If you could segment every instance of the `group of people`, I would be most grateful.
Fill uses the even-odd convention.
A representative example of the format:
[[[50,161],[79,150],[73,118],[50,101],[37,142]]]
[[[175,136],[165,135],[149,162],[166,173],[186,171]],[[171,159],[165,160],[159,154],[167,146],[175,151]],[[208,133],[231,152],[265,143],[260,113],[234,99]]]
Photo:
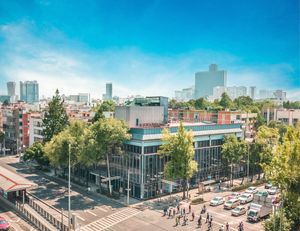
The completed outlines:
[[[177,226],[181,224],[183,226],[188,225],[189,219],[187,214],[191,214],[191,218],[190,222],[195,220],[195,214],[192,210],[191,205],[190,203],[188,207],[188,212],[184,206],[182,209],[178,203],[177,207],[173,208],[169,208],[165,207],[164,210],[164,216],[166,216],[169,218],[174,218],[175,216],[175,226]],[[206,206],[204,205],[197,220],[197,224],[198,228],[201,228],[202,224],[202,215],[206,213],[205,225],[206,223],[207,225],[207,229],[210,230],[212,229],[213,221],[213,216],[208,212],[206,212]],[[229,224],[228,222],[224,225],[222,225],[219,229],[219,231],[229,231]],[[244,229],[243,222],[240,222],[238,226],[238,231],[244,231]],[[182,219],[182,223],[181,222]]]

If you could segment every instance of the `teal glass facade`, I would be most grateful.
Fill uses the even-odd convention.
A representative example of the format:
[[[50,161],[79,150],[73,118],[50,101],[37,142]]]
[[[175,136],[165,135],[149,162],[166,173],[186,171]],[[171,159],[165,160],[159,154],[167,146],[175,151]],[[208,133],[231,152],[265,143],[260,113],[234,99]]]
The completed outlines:
[[[111,161],[112,173],[113,176],[120,176],[120,181],[117,187],[127,188],[128,170],[130,175],[130,192],[132,197],[143,199],[154,197],[161,193],[169,193],[172,191],[180,190],[179,182],[169,183],[163,179],[163,175],[164,167],[170,157],[163,156],[158,154],[158,150],[161,143],[161,133],[164,128],[132,128],[130,131],[132,135],[132,139],[124,144],[124,154],[113,156]],[[196,186],[199,182],[214,179],[218,179],[224,175],[224,170],[221,161],[221,146],[223,143],[223,139],[226,134],[234,134],[239,137],[242,137],[242,133],[241,124],[211,125],[204,125],[184,126],[188,130],[192,130],[194,134],[195,159],[198,164],[198,171],[193,177],[190,182],[190,186]],[[176,133],[179,127],[169,127],[170,133]]]

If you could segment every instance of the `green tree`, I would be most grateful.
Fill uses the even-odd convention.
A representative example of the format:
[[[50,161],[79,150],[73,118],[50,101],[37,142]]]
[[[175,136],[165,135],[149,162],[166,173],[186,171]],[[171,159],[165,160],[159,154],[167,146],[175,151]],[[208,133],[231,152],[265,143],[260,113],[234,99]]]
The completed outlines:
[[[170,160],[165,166],[164,173],[165,171],[166,178],[174,180],[179,180],[183,179],[182,183],[183,191],[183,198],[187,197],[186,196],[187,186],[188,182],[193,175],[197,170],[197,163],[194,159],[195,154],[193,144],[193,136],[191,131],[187,132],[184,128],[181,122],[178,129],[178,133],[174,135],[170,134],[168,130],[166,129],[163,130],[163,137],[162,139],[163,143],[160,147],[159,152],[160,154],[169,156]]]
[[[49,160],[45,154],[44,152],[44,148],[42,144],[43,143],[37,142],[36,141],[33,145],[25,150],[24,157],[23,157],[25,161],[29,160],[31,161],[35,161],[41,166],[45,166],[49,165]]]
[[[292,223],[293,230],[297,230],[297,226],[299,229],[300,223],[300,159],[300,127],[292,128],[294,127],[289,127],[283,139],[283,142],[277,146],[277,148],[273,150],[273,155],[271,161],[264,165],[264,169],[267,179],[271,180],[275,185],[278,185],[281,190],[283,201],[282,203],[286,216]]]
[[[238,141],[237,137],[234,135],[229,135],[224,137],[224,143],[222,146],[222,152],[221,150],[223,160],[230,165],[230,172],[231,186],[233,186],[233,165],[235,164],[239,164],[242,159],[246,156],[247,152],[247,144],[243,141]]]
[[[86,123],[82,121],[74,120],[62,131],[53,137],[50,141],[46,143],[44,150],[47,157],[49,158],[50,164],[56,168],[60,168],[64,170],[63,174],[65,175],[65,171],[68,166],[69,153],[70,153],[71,165],[73,167],[79,163],[80,156],[82,155],[84,148],[84,142],[86,131],[85,133],[86,127]]]
[[[255,139],[255,143],[260,147],[258,147],[260,151],[260,163],[263,169],[265,165],[269,165],[273,157],[274,150],[277,148],[279,141],[279,137],[278,129],[276,128],[270,128],[264,125],[260,127],[259,128]]]
[[[120,120],[109,118],[111,119],[101,119],[95,122],[91,127],[92,135],[94,138],[95,149],[93,153],[95,155],[90,157],[96,161],[102,160],[106,160],[109,192],[112,196],[112,191],[110,175],[110,160],[112,155],[115,154],[121,153],[121,149],[123,142],[130,139],[131,135],[128,133],[129,129],[125,122]]]
[[[43,121],[43,127],[44,127],[43,131],[44,141],[47,142],[51,140],[53,136],[61,132],[68,124],[68,117],[65,110],[64,105],[64,101],[62,100],[58,90],[56,90],[55,94],[52,98],[52,99],[48,104],[48,108],[46,109]]]
[[[195,102],[195,108],[198,109],[204,110],[209,106],[209,102],[204,98],[198,98],[200,99],[196,99]]]
[[[111,112],[115,111],[115,106],[116,106],[114,102],[115,101],[110,100],[106,100],[104,101],[100,104],[96,106],[95,111],[95,115],[93,119],[92,118],[92,122],[95,122],[99,120],[100,119],[101,119],[105,118],[103,114],[103,112]]]
[[[239,97],[235,99],[234,100],[234,104],[238,107],[236,108],[241,109],[250,108],[253,104],[253,100],[248,96],[241,96]]]
[[[220,99],[219,105],[223,107],[225,109],[227,109],[231,107],[232,105],[232,101],[228,95],[228,94],[224,92],[221,96],[221,101]]]
[[[273,230],[280,231],[291,231],[291,223],[286,216],[283,210],[281,209],[279,210],[277,210],[275,214],[273,212],[270,217],[270,218],[266,220],[263,224],[265,231],[275,231]]]

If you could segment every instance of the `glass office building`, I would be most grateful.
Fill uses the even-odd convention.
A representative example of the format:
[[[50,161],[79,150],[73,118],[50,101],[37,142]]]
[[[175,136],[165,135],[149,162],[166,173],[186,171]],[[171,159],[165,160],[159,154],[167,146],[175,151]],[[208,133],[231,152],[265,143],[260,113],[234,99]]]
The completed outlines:
[[[158,149],[161,144],[162,132],[163,128],[140,128],[131,128],[132,139],[124,144],[124,154],[113,156],[111,161],[112,173],[113,176],[119,176],[118,180],[113,182],[114,190],[118,190],[126,192],[128,176],[130,183],[130,193],[132,197],[143,199],[154,197],[161,193],[166,194],[180,189],[180,182],[176,181],[172,182],[164,179],[163,174],[164,166],[170,157],[163,156],[158,154]],[[195,124],[184,124],[185,128],[193,131],[195,152],[195,159],[198,163],[198,167],[199,171],[193,176],[190,182],[190,186],[195,186],[200,182],[214,179],[218,179],[224,175],[224,170],[221,161],[221,147],[225,135],[234,134],[238,137],[242,138],[243,132],[240,124],[213,124],[197,123]],[[176,133],[178,129],[179,124],[173,125],[172,124],[168,127],[171,133]]]

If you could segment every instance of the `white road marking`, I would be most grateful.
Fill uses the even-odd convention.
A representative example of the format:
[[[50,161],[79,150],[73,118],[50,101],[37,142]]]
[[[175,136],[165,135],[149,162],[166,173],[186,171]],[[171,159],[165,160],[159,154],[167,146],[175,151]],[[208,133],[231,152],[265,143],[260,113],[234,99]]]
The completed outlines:
[[[104,212],[105,212],[109,211],[101,207],[95,207],[98,209]]]
[[[77,216],[75,217],[81,220],[84,221],[85,221],[85,219],[81,217],[76,213],[72,213]]]
[[[87,210],[88,211],[84,211],[86,212],[93,215],[94,216],[98,216],[96,214],[92,212]]]

